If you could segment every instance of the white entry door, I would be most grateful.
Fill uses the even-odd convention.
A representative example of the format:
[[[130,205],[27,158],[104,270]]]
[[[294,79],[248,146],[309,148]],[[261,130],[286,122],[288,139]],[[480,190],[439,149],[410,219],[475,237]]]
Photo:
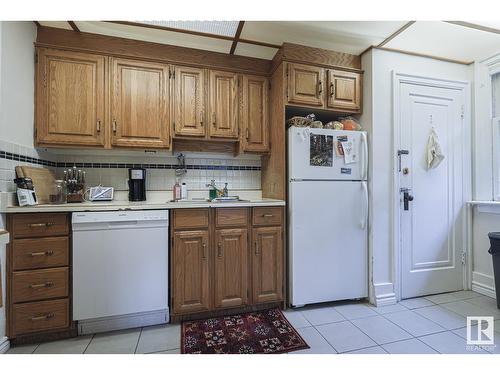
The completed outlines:
[[[399,133],[400,163],[396,166],[399,180],[399,212],[401,268],[401,298],[406,298],[459,290],[463,289],[463,281],[464,267],[462,263],[464,210],[465,195],[463,189],[464,165],[463,159],[464,151],[464,90],[453,88],[446,88],[412,82],[399,82],[398,98],[399,104],[396,108],[396,134]],[[444,159],[434,170],[427,167],[427,145],[432,129],[437,133]],[[409,189],[405,208],[405,188]]]

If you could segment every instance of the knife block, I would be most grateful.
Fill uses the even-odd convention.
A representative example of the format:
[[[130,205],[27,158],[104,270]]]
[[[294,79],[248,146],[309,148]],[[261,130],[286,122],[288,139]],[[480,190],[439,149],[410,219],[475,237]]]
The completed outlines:
[[[83,191],[77,191],[79,192],[68,193],[67,196],[67,203],[80,203],[84,201]]]

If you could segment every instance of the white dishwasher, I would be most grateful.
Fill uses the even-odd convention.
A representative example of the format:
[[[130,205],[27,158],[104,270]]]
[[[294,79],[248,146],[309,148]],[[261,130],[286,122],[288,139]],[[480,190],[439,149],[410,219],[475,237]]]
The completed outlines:
[[[168,210],[139,210],[133,211],[86,212],[73,213],[72,219],[73,239],[73,320],[78,320],[78,334],[84,334],[165,323],[169,322],[168,299],[168,265],[169,243]]]

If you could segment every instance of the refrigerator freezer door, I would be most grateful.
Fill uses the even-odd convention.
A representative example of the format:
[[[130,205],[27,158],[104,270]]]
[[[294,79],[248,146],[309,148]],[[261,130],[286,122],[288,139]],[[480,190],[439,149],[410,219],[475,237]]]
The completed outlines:
[[[293,306],[323,302],[368,297],[368,266],[366,217],[368,212],[365,187],[364,182],[348,181],[300,181],[290,183],[289,226],[291,302]]]
[[[366,180],[367,164],[367,152],[366,133],[357,131],[341,131],[325,129],[291,127],[288,129],[289,165],[289,178],[293,180]],[[356,161],[352,163],[346,164],[344,157],[337,152],[338,143],[349,139],[354,142],[353,147]]]

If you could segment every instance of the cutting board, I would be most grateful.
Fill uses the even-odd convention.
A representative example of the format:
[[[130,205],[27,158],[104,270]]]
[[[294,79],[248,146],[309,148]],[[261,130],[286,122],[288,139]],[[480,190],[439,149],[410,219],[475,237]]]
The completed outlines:
[[[24,166],[15,166],[16,174],[18,178],[23,177],[28,177],[32,179],[34,188],[36,192],[37,197],[39,204],[45,204],[50,203],[49,196],[51,194],[54,184],[55,178],[53,173],[49,170],[45,168],[40,168]]]

